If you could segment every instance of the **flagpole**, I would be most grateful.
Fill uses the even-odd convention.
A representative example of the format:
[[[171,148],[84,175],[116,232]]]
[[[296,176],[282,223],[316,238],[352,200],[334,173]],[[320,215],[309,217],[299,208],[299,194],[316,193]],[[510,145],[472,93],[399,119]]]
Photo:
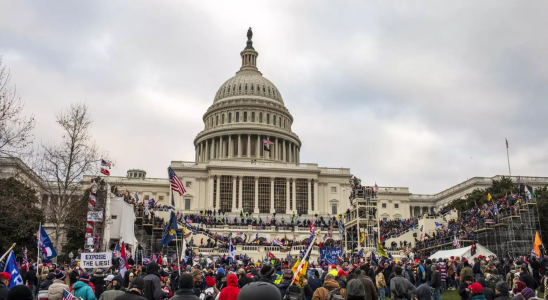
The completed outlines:
[[[506,143],[507,155],[508,165],[510,177],[512,176],[511,174],[511,170],[510,166],[509,157],[508,142],[506,138],[504,139],[506,139]]]
[[[0,262],[3,261],[3,260],[16,245],[16,243],[13,243],[13,244],[4,255],[0,258]]]
[[[37,261],[36,266],[38,266],[40,257],[40,251],[39,242],[40,241],[38,241],[37,246]],[[41,235],[41,223],[40,221],[39,226],[38,234]],[[40,237],[38,237],[38,240],[39,240],[40,240]],[[87,224],[86,227],[87,229]]]

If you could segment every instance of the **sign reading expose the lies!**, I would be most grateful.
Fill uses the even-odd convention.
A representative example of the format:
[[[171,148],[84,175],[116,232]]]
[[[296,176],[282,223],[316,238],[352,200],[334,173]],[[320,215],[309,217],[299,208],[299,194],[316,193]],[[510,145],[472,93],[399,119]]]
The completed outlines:
[[[81,263],[80,265],[85,268],[104,268],[111,267],[112,263],[112,252],[100,252],[96,253],[82,253],[81,256]]]

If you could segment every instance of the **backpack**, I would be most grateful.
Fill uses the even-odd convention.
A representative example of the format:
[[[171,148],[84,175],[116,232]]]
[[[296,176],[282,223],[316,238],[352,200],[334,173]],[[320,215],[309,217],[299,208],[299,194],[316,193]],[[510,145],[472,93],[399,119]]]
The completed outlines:
[[[213,293],[211,294],[205,294],[204,300],[212,300],[216,299],[217,295],[217,293]]]
[[[498,275],[493,275],[489,278],[488,282],[488,286],[493,290],[497,289],[496,288],[496,284],[500,281],[503,281],[502,276]]]
[[[301,288],[295,285],[292,285],[287,288],[285,295],[283,299],[286,300],[303,300]]]
[[[328,295],[326,299],[327,300],[344,300],[346,299],[342,296],[340,292],[341,288],[337,289],[330,290]]]

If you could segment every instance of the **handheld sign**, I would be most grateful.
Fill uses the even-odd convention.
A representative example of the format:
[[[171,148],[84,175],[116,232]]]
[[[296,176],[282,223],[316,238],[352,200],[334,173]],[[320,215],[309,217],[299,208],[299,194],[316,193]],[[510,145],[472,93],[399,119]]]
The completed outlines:
[[[104,268],[111,267],[112,263],[112,252],[99,252],[95,253],[82,253],[81,258],[81,263],[80,265],[84,268]]]

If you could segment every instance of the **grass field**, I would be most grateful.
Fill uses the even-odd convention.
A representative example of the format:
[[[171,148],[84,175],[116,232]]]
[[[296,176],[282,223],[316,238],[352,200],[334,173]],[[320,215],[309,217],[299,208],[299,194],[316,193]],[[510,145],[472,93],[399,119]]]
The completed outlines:
[[[441,295],[442,300],[461,300],[457,290],[446,290],[448,291],[444,291]],[[543,298],[543,293],[540,293],[539,291],[538,298],[544,299]],[[387,299],[392,299],[390,298],[384,298]]]

